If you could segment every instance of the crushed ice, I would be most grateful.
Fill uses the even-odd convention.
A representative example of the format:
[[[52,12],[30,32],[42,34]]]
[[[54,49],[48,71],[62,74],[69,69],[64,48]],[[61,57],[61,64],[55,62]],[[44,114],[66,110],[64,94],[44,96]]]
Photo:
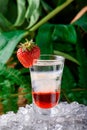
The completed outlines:
[[[80,104],[76,102],[73,102],[69,104],[66,102],[61,102],[60,104],[59,102],[58,109],[59,113],[57,117],[49,120],[45,120],[37,119],[36,118],[33,112],[32,108],[32,104],[30,105],[26,105],[25,109],[24,107],[20,107],[17,113],[11,112],[6,113],[8,114],[4,114],[0,116],[0,130],[87,130],[87,106]]]

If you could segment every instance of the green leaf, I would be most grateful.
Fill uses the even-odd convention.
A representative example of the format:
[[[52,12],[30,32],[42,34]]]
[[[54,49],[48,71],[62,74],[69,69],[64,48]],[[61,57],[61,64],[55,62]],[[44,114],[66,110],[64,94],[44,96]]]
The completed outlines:
[[[0,12],[0,28],[4,31],[6,31],[10,29],[12,25]]]
[[[23,84],[23,78],[22,79],[21,72],[15,69],[12,68],[7,68],[5,65],[2,64],[0,64],[0,77],[4,77],[4,82],[3,82],[3,79],[2,79],[3,84],[2,85],[4,84],[4,86],[10,86],[10,83],[12,85],[12,84],[17,84],[17,85]],[[7,79],[9,79],[7,80]],[[11,81],[13,81],[11,82]],[[20,77],[20,78],[19,78]],[[9,81],[8,80],[9,80]],[[8,81],[8,82],[7,81]],[[1,84],[0,84],[1,85]],[[5,85],[6,84],[6,85]]]
[[[0,46],[1,50],[0,51],[0,63],[4,63],[5,64],[11,56],[16,46],[21,39],[26,35],[26,31],[22,30],[16,30],[18,31],[5,32],[0,34],[0,43],[1,41]]]
[[[52,46],[52,40],[51,36],[53,31],[53,26],[49,25],[48,27],[48,24],[44,24],[46,25],[41,26],[39,29],[38,33],[36,37],[36,42],[40,48],[41,52],[41,54],[48,54],[53,53],[53,46],[52,48],[53,44]]]
[[[16,1],[10,0],[9,0],[6,13],[5,16],[13,25],[16,20],[17,16],[17,6]]]
[[[63,76],[62,83],[62,88],[68,92],[71,90],[69,89],[75,88],[75,80],[69,68],[65,65],[64,68]]]
[[[48,53],[46,54],[51,53],[53,53],[53,49],[56,49],[54,50],[59,51],[60,48],[57,47],[60,43],[61,47],[62,48],[63,48],[67,50],[68,48],[70,52],[72,49],[71,45],[75,45],[76,41],[77,41],[77,37],[76,32],[73,26],[71,25],[60,25],[48,24],[44,24],[44,25],[40,27],[36,38],[36,42],[39,46],[41,50],[41,53]],[[65,55],[67,58],[75,62],[76,63],[78,63],[78,61],[72,57],[68,55]],[[64,55],[63,52],[62,54]],[[55,43],[56,41],[56,45]],[[63,51],[62,49],[61,51]]]
[[[29,22],[29,24],[27,28],[31,27],[32,25],[36,23],[40,15],[40,0],[28,0],[28,5],[29,3],[28,7],[25,17],[26,17],[28,22]]]
[[[55,51],[54,49],[54,54],[60,55],[64,57],[66,58],[64,59],[67,59],[79,65],[80,65],[79,61],[73,57],[68,54],[64,53],[65,52]]]
[[[64,42],[66,43],[59,42],[55,41],[57,42],[54,42],[54,50],[62,51],[67,53],[71,53],[72,52],[74,48],[73,48],[72,44],[68,43]]]
[[[53,10],[53,8],[50,8],[52,7],[43,0],[41,0],[42,7],[43,7],[46,12],[49,12]]]
[[[4,0],[6,1],[0,0],[0,11],[2,14],[6,14],[8,7],[7,8],[9,0]]]
[[[61,94],[63,101],[65,98],[68,102],[72,101],[70,99],[70,97],[69,95],[73,95],[72,94],[71,88],[72,89],[76,87],[76,83],[74,77],[71,72],[68,66],[65,65],[64,68],[63,75],[61,83],[61,90],[62,94],[61,92],[62,96]]]
[[[79,74],[78,72],[79,80],[79,86],[82,88],[87,88],[87,54],[83,44],[83,42],[81,38],[81,36],[82,35],[78,34],[78,41],[76,45],[76,50],[77,58],[80,63],[80,67],[79,65],[78,68]],[[79,30],[78,29],[78,31],[79,31]]]
[[[15,23],[14,22],[14,26],[18,26],[22,25],[25,19],[26,8],[25,3],[26,5],[26,1],[24,0],[17,0],[18,11],[18,15]]]
[[[74,25],[70,25],[58,24],[60,25],[55,25],[54,28],[52,36],[53,41],[61,42],[62,44],[62,42],[65,43],[65,42],[75,44],[77,40],[77,37],[75,29],[73,26]]]
[[[40,1],[41,0],[35,0],[37,1],[32,0],[28,0],[28,4],[29,4],[26,12],[26,16],[25,16],[28,20],[30,18],[35,10],[36,9],[39,7]]]
[[[74,24],[80,26],[83,30],[87,32],[87,13],[85,13],[82,17],[72,24]]]

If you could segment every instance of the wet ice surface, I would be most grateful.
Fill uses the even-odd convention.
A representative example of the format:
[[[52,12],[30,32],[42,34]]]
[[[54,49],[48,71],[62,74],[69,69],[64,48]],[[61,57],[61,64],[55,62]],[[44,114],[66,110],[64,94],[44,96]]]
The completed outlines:
[[[61,102],[58,106],[58,110],[59,112],[58,116],[54,117],[56,118],[51,118],[48,120],[46,120],[36,119],[34,113],[33,115],[32,104],[30,105],[26,105],[25,109],[24,107],[20,107],[17,113],[16,114],[13,112],[9,112],[6,114],[1,115],[0,118],[0,130],[87,130],[87,106],[81,105],[83,104],[79,104],[76,102],[72,102],[74,103],[69,104],[66,102]]]

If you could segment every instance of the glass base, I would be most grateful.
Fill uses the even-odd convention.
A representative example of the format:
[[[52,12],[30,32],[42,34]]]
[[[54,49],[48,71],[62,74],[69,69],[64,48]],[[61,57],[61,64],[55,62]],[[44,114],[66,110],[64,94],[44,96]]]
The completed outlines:
[[[45,120],[50,119],[50,117],[56,118],[54,117],[58,116],[58,109],[57,105],[54,107],[49,109],[45,109],[37,107],[34,103],[33,105],[33,109],[35,116],[39,119],[47,119]]]

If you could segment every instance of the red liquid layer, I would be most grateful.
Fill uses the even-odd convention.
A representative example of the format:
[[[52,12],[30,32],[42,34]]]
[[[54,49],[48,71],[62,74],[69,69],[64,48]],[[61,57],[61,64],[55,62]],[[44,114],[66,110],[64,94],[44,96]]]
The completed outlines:
[[[41,108],[44,108],[45,109],[54,107],[58,102],[58,100],[60,96],[60,92],[35,92],[31,93],[33,94],[34,101],[37,106]]]

